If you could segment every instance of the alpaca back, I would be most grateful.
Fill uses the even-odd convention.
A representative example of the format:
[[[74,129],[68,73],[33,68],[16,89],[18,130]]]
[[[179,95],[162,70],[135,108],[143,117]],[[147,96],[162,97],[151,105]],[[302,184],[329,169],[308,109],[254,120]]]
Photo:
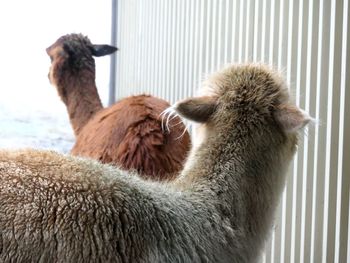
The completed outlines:
[[[170,132],[165,129],[162,125],[161,114],[169,105],[166,101],[155,97],[144,95],[127,97],[119,101],[115,104],[97,113],[86,126],[82,129],[72,150],[72,154],[97,159],[104,163],[111,163],[128,170],[135,170],[140,174],[153,179],[171,179],[179,172],[183,165],[190,147],[190,141],[189,134],[185,132],[185,127],[179,118],[172,119],[171,124]]]
[[[182,193],[168,184],[143,180],[130,174],[92,160],[62,155],[48,151],[25,150],[13,152],[0,150],[0,262],[155,262],[223,262],[232,256],[231,251],[226,249],[225,224],[215,224],[221,220],[210,203],[204,206],[201,199],[188,193]]]

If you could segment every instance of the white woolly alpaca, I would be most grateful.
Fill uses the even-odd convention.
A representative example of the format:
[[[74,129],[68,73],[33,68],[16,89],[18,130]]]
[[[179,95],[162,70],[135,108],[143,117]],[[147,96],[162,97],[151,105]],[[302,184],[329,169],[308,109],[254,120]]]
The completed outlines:
[[[0,152],[0,262],[256,262],[273,224],[273,216],[285,183],[286,170],[296,150],[298,130],[308,123],[309,117],[295,106],[290,104],[284,81],[275,71],[264,65],[232,65],[211,76],[204,86],[204,96],[187,99],[176,104],[173,109],[185,118],[200,123],[196,135],[202,139],[193,149],[181,175],[175,181],[164,183],[147,181],[93,160],[86,160],[50,152],[29,150]]]

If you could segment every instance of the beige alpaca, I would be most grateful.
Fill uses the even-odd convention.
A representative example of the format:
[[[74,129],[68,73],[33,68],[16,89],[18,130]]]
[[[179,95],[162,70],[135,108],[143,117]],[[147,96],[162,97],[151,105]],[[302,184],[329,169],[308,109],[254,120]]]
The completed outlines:
[[[172,182],[164,183],[146,181],[96,161],[61,155],[53,152],[27,150],[14,152],[0,151],[0,262],[255,262],[260,254],[273,224],[273,215],[285,182],[285,173],[297,146],[297,131],[309,122],[309,117],[295,106],[290,104],[284,81],[274,70],[262,65],[232,65],[209,78],[204,84],[202,93],[207,96],[190,98],[176,104],[173,109],[182,116],[200,123],[195,137],[202,138],[193,149],[181,175]]]

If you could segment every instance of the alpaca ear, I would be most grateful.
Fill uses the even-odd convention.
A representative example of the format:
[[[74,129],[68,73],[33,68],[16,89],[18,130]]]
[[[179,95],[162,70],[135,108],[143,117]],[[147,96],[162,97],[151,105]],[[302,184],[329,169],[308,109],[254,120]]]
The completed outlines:
[[[92,55],[98,57],[108,55],[113,53],[119,49],[113,46],[107,45],[92,45],[91,52],[92,50]]]
[[[201,122],[206,122],[212,115],[215,111],[217,106],[217,99],[213,97],[205,96],[201,97],[191,98],[178,102],[175,106],[175,108],[176,112],[185,118],[193,121],[203,123]]]
[[[295,132],[302,128],[307,124],[308,124],[311,119],[311,118],[307,113],[295,106],[291,105],[280,105],[276,110],[274,114],[276,120],[281,126],[284,131],[289,132]]]

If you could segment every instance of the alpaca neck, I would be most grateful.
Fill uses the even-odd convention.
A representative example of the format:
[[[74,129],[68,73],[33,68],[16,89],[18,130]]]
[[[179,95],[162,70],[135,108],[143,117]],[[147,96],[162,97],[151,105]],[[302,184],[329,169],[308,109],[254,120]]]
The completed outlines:
[[[271,216],[278,201],[279,197],[284,185],[284,174],[286,166],[281,154],[279,154],[279,149],[268,143],[269,138],[266,138],[266,144],[261,151],[261,144],[258,149],[255,143],[243,139],[239,136],[228,139],[225,136],[208,139],[201,145],[191,153],[186,167],[176,183],[183,189],[189,189],[205,203],[215,204],[217,211],[224,220],[230,222],[233,229],[238,229],[242,235],[242,239],[253,239],[257,233],[262,236],[266,234],[268,227],[271,222]]]
[[[66,105],[70,120],[72,126],[75,134],[77,136],[81,130],[83,128],[96,112],[100,111],[103,107],[95,84],[94,74],[89,74],[85,72],[84,74],[80,74],[69,79],[63,82],[64,83],[59,90],[64,90],[64,94],[60,94],[63,101]]]

